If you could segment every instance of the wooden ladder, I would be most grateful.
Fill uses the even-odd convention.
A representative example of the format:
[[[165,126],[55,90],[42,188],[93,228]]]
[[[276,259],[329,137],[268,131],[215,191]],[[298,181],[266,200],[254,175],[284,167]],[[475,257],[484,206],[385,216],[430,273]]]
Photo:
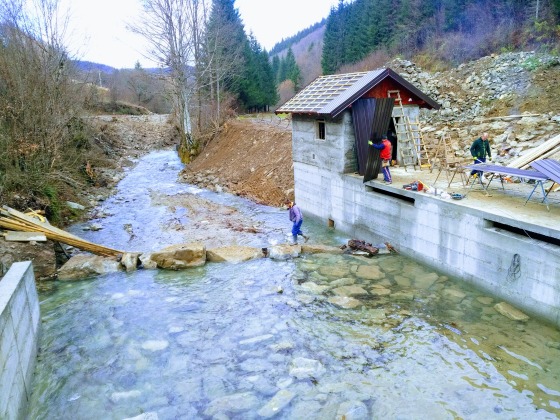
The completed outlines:
[[[432,172],[435,165],[439,165],[439,171],[434,183],[435,184],[444,170],[448,181],[448,189],[458,173],[463,186],[467,184],[467,177],[464,171],[464,164],[470,163],[462,159],[455,157],[451,149],[450,139],[449,134],[444,133],[440,138],[435,150],[430,172]]]
[[[424,139],[420,126],[420,123],[417,116],[415,120],[412,120],[407,116],[409,127],[410,132],[414,140],[415,150],[416,155],[418,163],[420,169],[425,168],[431,168],[430,158]]]
[[[395,99],[395,105],[392,116],[399,145],[399,149],[403,165],[406,172],[408,166],[413,166],[416,170],[416,166],[423,167],[430,167],[429,157],[420,128],[420,124],[418,119],[411,121],[410,117],[405,112],[399,90],[388,90],[388,97]]]

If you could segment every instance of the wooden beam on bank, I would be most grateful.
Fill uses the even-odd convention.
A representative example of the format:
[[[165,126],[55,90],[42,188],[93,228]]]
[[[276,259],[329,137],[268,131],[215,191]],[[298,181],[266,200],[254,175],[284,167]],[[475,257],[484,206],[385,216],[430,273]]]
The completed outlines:
[[[90,242],[63,230],[51,225],[47,222],[43,222],[35,218],[18,211],[7,206],[3,206],[3,209],[0,209],[0,227],[9,230],[23,232],[35,232],[44,234],[49,239],[67,244],[72,246],[98,255],[118,257],[124,253],[124,251],[114,249]]]

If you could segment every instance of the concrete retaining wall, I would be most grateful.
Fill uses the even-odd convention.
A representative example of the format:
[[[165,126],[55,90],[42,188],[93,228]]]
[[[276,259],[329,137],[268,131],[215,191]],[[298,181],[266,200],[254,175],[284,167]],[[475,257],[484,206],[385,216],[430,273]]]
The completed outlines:
[[[18,419],[24,417],[27,401],[32,391],[31,384],[37,354],[40,323],[40,313],[39,304],[31,262],[20,262],[12,264],[10,269],[0,281],[0,419]]]
[[[560,238],[560,231],[488,213],[434,197],[404,190],[397,191],[379,184],[375,187],[364,185],[361,177],[349,174],[338,174],[315,165],[294,161],[295,198],[303,212],[325,220],[334,220],[335,228],[353,237],[366,240],[375,244],[388,240],[403,254],[445,273],[472,283],[489,294],[509,302],[520,309],[560,326],[560,246],[554,245]],[[542,235],[543,239],[535,239],[503,228],[511,226]],[[508,275],[510,268],[520,267],[517,275]],[[516,264],[518,254],[520,265]]]

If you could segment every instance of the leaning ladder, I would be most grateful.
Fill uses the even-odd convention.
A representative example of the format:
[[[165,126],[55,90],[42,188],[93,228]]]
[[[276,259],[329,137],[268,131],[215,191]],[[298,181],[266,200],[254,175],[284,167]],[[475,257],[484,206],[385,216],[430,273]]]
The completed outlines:
[[[410,117],[406,116],[409,127],[408,127],[414,141],[416,156],[418,160],[418,164],[422,170],[422,168],[431,168],[430,158],[427,150],[422,132],[420,127],[420,123],[418,117],[414,120],[410,120]]]
[[[411,121],[409,116],[405,112],[399,90],[388,90],[388,97],[394,98],[396,107],[394,108],[392,117],[398,139],[400,143],[399,148],[403,165],[406,171],[408,166],[412,166],[416,169],[417,164],[421,168],[430,166],[428,153],[426,148],[420,128],[420,124],[418,119]]]

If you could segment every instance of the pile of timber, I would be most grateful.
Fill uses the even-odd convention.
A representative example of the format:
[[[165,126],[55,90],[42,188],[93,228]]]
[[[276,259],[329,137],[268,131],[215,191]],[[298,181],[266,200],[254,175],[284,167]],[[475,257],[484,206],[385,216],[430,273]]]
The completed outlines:
[[[74,247],[99,255],[113,257],[120,257],[125,252],[86,241],[61,229],[55,227],[46,221],[42,221],[36,218],[13,209],[7,206],[3,206],[0,210],[0,228],[6,229],[11,231],[28,232],[35,232],[44,234],[47,238],[57,242],[61,242]]]
[[[533,149],[526,153],[522,156],[510,162],[507,166],[509,167],[521,169],[529,169],[530,163],[538,159],[545,159],[556,154],[556,153],[560,153],[560,134],[547,141],[541,145]]]

